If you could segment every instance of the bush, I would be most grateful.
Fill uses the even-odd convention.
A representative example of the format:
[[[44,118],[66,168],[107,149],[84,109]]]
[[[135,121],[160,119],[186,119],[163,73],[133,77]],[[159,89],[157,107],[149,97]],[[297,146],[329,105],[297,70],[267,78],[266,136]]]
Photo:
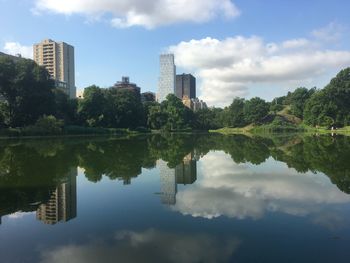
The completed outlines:
[[[45,116],[39,118],[35,124],[35,125],[28,126],[23,128],[22,130],[22,134],[20,135],[27,136],[50,135],[57,135],[62,133],[63,124],[64,124],[62,120],[58,120],[53,116],[51,115],[47,116],[43,115]]]

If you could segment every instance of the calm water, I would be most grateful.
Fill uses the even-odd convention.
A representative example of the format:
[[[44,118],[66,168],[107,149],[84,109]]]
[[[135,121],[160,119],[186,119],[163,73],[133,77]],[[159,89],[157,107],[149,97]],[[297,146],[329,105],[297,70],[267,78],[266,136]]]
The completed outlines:
[[[255,138],[242,136],[196,135],[156,135],[129,139],[111,139],[97,138],[91,139],[0,141],[0,262],[85,262],[308,262],[349,262],[350,252],[350,137],[330,136]]]

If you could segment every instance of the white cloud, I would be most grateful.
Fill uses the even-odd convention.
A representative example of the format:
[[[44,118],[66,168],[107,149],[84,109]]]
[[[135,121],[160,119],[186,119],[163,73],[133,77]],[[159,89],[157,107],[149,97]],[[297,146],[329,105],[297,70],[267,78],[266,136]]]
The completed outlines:
[[[208,0],[204,1],[200,0],[156,0],[152,1],[138,0],[101,0],[97,1],[91,0],[36,0],[36,6],[34,10],[35,13],[48,10],[57,13],[70,15],[73,14],[81,14],[94,17],[106,14],[112,14],[111,24],[116,27],[121,27],[142,26],[149,29],[160,26],[178,23],[187,22],[201,23],[209,21],[219,16],[223,16],[227,18],[232,18],[239,15],[239,11],[232,1],[228,0]]]
[[[8,54],[13,55],[15,56],[19,54],[23,57],[32,59],[33,57],[33,50],[32,46],[24,46],[17,42],[6,42],[3,48],[4,52]]]
[[[238,219],[247,218],[259,219],[267,212],[276,211],[297,216],[309,215],[311,214],[320,217],[324,211],[331,212],[323,207],[328,205],[334,206],[350,203],[350,197],[341,191],[334,185],[330,182],[329,178],[323,175],[316,175],[311,173],[303,174],[299,174],[292,169],[288,169],[285,164],[273,162],[273,167],[269,161],[259,166],[259,169],[255,171],[254,167],[247,164],[235,164],[232,160],[230,156],[221,152],[212,152],[207,155],[201,160],[202,168],[202,174],[201,179],[196,182],[196,184],[177,193],[177,201],[173,209],[187,215],[191,215],[195,217],[213,218],[221,216],[225,216]]]
[[[231,238],[217,237],[205,234],[190,234],[172,233],[164,232],[152,229],[149,229],[143,232],[125,231],[117,232],[114,238],[85,245],[70,245],[54,248],[50,248],[41,252],[42,258],[41,263],[51,262],[49,263],[72,262],[78,263],[101,262],[107,263],[110,262],[211,262],[226,262],[239,246],[239,240],[235,238]]]
[[[317,39],[327,42],[336,42],[340,40],[345,30],[344,26],[341,25],[335,22],[331,22],[326,26],[322,28],[312,31],[312,35]]]
[[[169,47],[169,52],[174,52],[177,65],[186,70],[194,72],[197,77],[201,80],[200,90],[201,98],[208,102],[209,105],[224,106],[232,102],[233,97],[238,96],[248,95],[250,87],[265,84],[270,84],[278,87],[281,83],[294,82],[311,82],[323,76],[331,71],[337,70],[350,65],[350,51],[334,50],[328,50],[321,48],[321,43],[317,41],[303,38],[287,40],[281,43],[265,43],[261,37],[253,36],[248,38],[240,36],[236,36],[221,40],[209,37],[197,40],[191,40],[187,42],[182,42],[174,46]]]

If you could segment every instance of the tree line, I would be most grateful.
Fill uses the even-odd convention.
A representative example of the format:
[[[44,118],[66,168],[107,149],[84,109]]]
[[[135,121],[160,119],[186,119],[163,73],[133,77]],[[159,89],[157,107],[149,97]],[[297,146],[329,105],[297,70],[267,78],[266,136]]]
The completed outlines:
[[[34,61],[25,59],[14,61],[6,57],[0,57],[0,128],[24,127],[32,125],[40,125],[55,130],[55,126],[66,126],[73,125],[87,127],[142,129],[179,130],[185,130],[196,129],[201,130],[216,129],[224,127],[242,127],[252,124],[257,125],[275,121],[277,124],[286,120],[276,113],[285,110],[286,114],[293,115],[308,125],[317,126],[330,126],[334,125],[340,127],[350,125],[350,68],[344,69],[323,89],[319,90],[315,88],[309,89],[302,87],[290,92],[286,96],[278,97],[269,102],[257,97],[248,100],[241,98],[234,98],[232,103],[228,107],[203,109],[195,112],[184,106],[181,100],[171,93],[163,103],[153,102],[142,103],[139,94],[126,90],[120,90],[112,88],[104,89],[94,85],[86,88],[82,99],[71,99],[61,90],[54,88],[54,83],[45,68],[38,66]]]

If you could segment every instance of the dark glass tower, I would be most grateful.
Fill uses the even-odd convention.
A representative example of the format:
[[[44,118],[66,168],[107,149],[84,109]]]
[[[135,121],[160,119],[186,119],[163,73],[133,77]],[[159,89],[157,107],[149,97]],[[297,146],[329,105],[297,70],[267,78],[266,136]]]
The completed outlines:
[[[183,74],[181,75],[176,75],[176,88],[175,93],[177,97],[181,99],[185,96],[186,96],[191,99],[197,98],[196,97],[196,78],[190,74]]]

